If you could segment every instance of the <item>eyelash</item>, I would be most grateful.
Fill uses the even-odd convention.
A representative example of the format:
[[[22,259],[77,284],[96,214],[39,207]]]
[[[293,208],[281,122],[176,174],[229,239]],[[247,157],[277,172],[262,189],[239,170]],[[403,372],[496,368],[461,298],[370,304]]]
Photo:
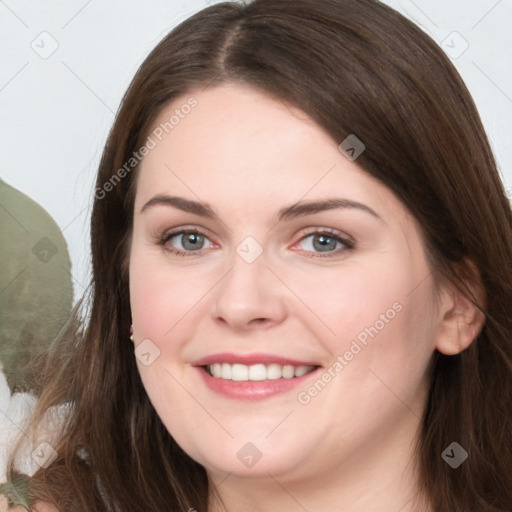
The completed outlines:
[[[320,252],[312,252],[310,257],[318,257],[323,258],[328,257],[332,257],[346,251],[352,251],[355,247],[355,242],[351,239],[343,237],[339,232],[327,228],[316,230],[306,233],[300,238],[299,242],[313,235],[328,235],[328,238],[334,239],[337,242],[339,242],[346,247],[333,251],[327,251],[324,255]],[[184,251],[177,249],[171,249],[165,246],[167,242],[175,236],[187,234],[196,234],[208,238],[207,234],[195,228],[193,229],[183,229],[171,232],[166,232],[157,239],[157,244],[163,247],[167,251],[174,255],[186,257],[196,255],[201,253],[202,249],[194,251]]]

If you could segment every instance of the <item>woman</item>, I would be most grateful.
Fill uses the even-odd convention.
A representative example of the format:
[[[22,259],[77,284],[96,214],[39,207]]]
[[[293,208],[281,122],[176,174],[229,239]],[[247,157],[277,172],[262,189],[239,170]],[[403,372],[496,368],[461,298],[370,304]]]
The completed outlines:
[[[245,6],[228,2],[209,7],[180,24],[153,51],[140,68],[124,98],[104,151],[97,179],[92,217],[92,308],[84,329],[71,330],[41,364],[41,397],[31,425],[38,434],[40,469],[30,481],[32,502],[62,510],[129,511],[152,510],[240,511],[299,510],[506,511],[512,505],[511,447],[512,213],[474,103],[455,69],[434,42],[401,15],[374,0],[257,0]],[[47,410],[72,403],[58,437],[43,437],[38,428]]]

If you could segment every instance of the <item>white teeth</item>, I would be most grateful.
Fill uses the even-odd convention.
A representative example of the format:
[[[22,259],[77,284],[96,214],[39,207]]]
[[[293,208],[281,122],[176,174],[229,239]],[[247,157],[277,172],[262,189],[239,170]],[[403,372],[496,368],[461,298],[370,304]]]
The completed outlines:
[[[248,376],[248,380],[257,381],[261,381],[266,379],[267,374],[266,370],[265,365],[261,364],[257,364],[249,367]]]
[[[294,376],[296,377],[300,377],[304,375],[309,371],[308,366],[302,366],[295,368]]]
[[[315,366],[305,365],[301,366],[283,365],[274,363],[267,365],[261,364],[257,364],[249,366],[241,364],[217,363],[207,366],[207,369],[213,377],[236,381],[256,381],[284,379],[290,379],[303,376],[315,369]]]
[[[281,378],[282,374],[281,365],[277,364],[274,363],[267,366],[266,369],[267,375],[267,379],[272,380],[276,380]]]
[[[221,364],[217,363],[214,363],[216,364],[211,365],[211,372],[213,376],[218,377],[222,377],[222,368]]]
[[[244,381],[248,380],[249,374],[249,367],[245,365],[238,364],[234,364],[233,366],[232,364],[232,374],[231,379],[235,381]]]
[[[286,379],[290,379],[294,377],[295,372],[295,368],[294,367],[289,365],[284,365],[282,371],[282,377]]]
[[[231,379],[232,377],[232,372],[231,365],[226,363],[223,363],[222,366],[222,373],[221,377],[224,379]]]

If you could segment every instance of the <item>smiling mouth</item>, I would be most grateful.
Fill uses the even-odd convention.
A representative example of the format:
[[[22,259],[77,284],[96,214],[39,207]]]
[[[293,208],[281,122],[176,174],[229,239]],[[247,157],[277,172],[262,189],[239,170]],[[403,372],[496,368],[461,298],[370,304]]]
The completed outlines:
[[[268,364],[256,364],[252,365],[221,363],[216,363],[203,366],[204,370],[212,377],[225,380],[240,381],[257,381],[299,378],[315,370],[319,366],[307,365],[296,366],[290,365],[281,365],[276,363]]]

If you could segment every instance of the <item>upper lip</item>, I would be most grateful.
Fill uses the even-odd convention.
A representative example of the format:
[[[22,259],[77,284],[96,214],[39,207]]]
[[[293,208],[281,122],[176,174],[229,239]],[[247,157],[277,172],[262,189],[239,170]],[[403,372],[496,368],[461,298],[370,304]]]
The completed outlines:
[[[318,364],[308,361],[302,361],[286,357],[271,354],[261,353],[246,354],[224,353],[219,353],[204,357],[192,363],[193,366],[204,366],[217,363],[240,364],[247,365],[264,364],[266,365],[273,364],[299,366],[319,366]]]

